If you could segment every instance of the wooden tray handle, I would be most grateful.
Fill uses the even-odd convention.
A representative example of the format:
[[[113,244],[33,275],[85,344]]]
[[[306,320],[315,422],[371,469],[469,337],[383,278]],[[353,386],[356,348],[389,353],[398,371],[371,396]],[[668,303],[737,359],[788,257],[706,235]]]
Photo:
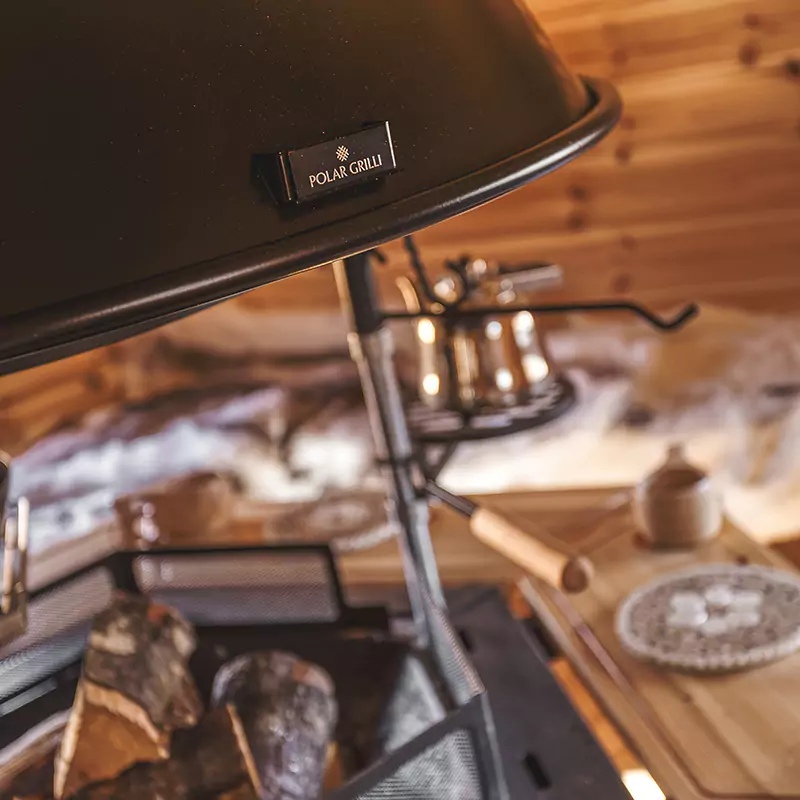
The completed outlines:
[[[533,575],[545,581],[556,588],[571,593],[583,592],[590,584],[593,574],[592,562],[584,556],[576,556],[563,553],[522,530],[503,516],[480,506],[470,517],[470,530],[478,539]]]

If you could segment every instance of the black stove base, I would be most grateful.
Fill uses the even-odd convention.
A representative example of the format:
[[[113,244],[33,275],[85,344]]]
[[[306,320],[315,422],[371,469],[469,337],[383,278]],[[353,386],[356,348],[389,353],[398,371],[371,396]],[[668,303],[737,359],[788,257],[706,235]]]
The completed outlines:
[[[448,600],[453,620],[488,691],[511,800],[631,800],[616,771],[556,681],[546,664],[547,656],[543,648],[510,613],[500,593],[494,588],[471,587],[448,593]]]

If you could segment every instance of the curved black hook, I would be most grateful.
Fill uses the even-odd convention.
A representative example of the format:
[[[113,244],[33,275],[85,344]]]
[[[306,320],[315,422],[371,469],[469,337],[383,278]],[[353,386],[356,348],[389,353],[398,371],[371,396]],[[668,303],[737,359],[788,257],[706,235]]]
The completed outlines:
[[[673,331],[681,328],[700,312],[697,303],[689,303],[671,318],[663,318],[640,304],[632,301],[607,301],[565,304],[520,305],[492,306],[461,308],[471,291],[464,260],[446,262],[447,267],[458,279],[460,287],[455,300],[448,302],[438,297],[433,290],[420,255],[411,235],[404,237],[403,242],[423,294],[431,304],[436,304],[443,309],[441,316],[464,319],[513,314],[525,311],[535,314],[558,314],[563,313],[623,311],[632,313],[647,321],[653,327],[662,331]],[[393,312],[384,314],[384,319],[408,319],[437,316],[430,311],[420,312]]]
[[[564,304],[491,306],[472,307],[465,309],[445,310],[441,316],[452,316],[460,319],[483,318],[490,316],[498,316],[511,315],[526,311],[536,315],[584,312],[600,312],[621,311],[630,312],[644,319],[653,327],[663,331],[673,331],[682,327],[699,313],[699,307],[694,303],[688,304],[672,318],[665,318],[658,315],[637,303],[628,301],[608,301],[603,302]],[[385,319],[412,319],[435,316],[430,312],[391,312],[383,314]]]
[[[666,319],[658,316],[644,307],[634,303],[630,303],[626,308],[647,320],[652,326],[664,331],[671,331],[679,329],[699,314],[699,306],[695,303],[688,303],[676,314],[670,319]]]

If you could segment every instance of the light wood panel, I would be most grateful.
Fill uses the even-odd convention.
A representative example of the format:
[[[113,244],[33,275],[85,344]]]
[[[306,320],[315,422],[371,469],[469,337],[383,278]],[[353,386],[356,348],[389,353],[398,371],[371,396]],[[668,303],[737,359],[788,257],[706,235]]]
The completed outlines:
[[[450,256],[467,253],[518,262],[544,256],[564,266],[564,287],[541,295],[541,300],[570,301],[631,297],[664,309],[691,299],[761,311],[800,311],[800,272],[794,269],[800,249],[800,207],[777,210],[758,210],[619,226],[590,227],[574,233],[510,231],[498,240],[490,233],[464,223],[463,234],[453,239],[438,229],[419,235],[427,261],[434,267]],[[331,272],[325,267],[310,275],[305,287],[306,293],[297,303],[313,303],[315,308],[335,308],[338,300]],[[391,265],[378,268],[387,303],[400,306],[400,298],[392,282],[404,267],[405,259],[394,247]],[[269,286],[249,300],[266,311],[273,309]],[[290,302],[290,295],[284,295],[284,302]]]
[[[753,43],[758,45],[760,58],[783,52],[792,53],[797,44],[793,34],[800,21],[800,10],[792,0],[772,0],[768,3],[757,3],[750,0],[697,0],[636,0],[591,0],[587,3],[556,0],[528,0],[528,4],[560,50],[584,70],[620,79],[656,72],[728,61],[732,51],[737,52],[742,46]]]

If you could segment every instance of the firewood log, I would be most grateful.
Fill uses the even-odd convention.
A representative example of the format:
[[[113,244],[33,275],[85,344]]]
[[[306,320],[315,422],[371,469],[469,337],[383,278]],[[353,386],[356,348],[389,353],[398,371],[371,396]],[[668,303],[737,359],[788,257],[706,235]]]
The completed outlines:
[[[323,780],[323,788],[325,792],[340,788],[345,782],[345,774],[340,751],[337,743],[334,742],[329,746],[326,758],[325,772]]]
[[[92,627],[76,697],[55,762],[54,793],[56,800],[69,797],[88,784],[113,778],[135,763],[168,758],[172,729],[196,725],[201,709],[199,698],[186,664],[196,644],[193,628],[177,612],[133,596],[121,595],[111,606],[96,617]]]
[[[257,796],[253,789],[237,739],[230,711],[224,707],[210,712],[194,729],[176,731],[173,737],[171,758],[163,761],[136,764],[114,780],[88,786],[74,795],[74,800],[193,800],[198,797],[207,800],[256,800]]]
[[[225,665],[218,673],[213,688],[212,699],[215,706],[228,708],[232,715],[235,730],[250,777],[260,800],[315,800],[319,795],[325,774],[328,748],[335,726],[338,712],[331,677],[323,670],[288,653],[267,652],[244,655]]]
[[[187,670],[182,677],[180,684],[175,692],[170,703],[165,712],[164,721],[164,728],[171,729],[190,728],[197,724],[201,714],[203,704],[192,676]]]

